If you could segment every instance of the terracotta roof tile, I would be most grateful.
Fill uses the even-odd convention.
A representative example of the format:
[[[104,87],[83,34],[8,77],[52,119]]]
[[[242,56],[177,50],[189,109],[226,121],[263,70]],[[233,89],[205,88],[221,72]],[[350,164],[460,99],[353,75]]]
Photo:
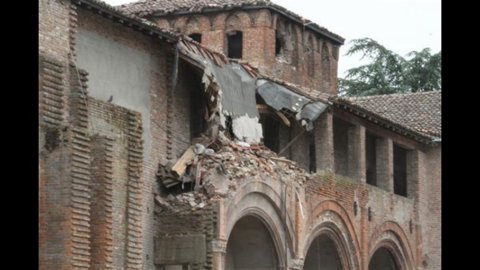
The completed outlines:
[[[401,94],[381,95],[339,99],[365,110],[384,118],[395,124],[402,126],[428,137],[441,137],[441,91],[424,92],[405,94]]]

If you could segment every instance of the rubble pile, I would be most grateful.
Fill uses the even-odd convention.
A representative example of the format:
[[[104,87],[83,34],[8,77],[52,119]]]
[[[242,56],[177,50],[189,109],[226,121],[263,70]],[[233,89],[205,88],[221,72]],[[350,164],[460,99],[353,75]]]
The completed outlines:
[[[176,181],[183,184],[185,180],[189,183],[195,182],[193,189],[177,195],[170,194],[165,197],[156,196],[156,202],[163,208],[173,212],[193,211],[204,208],[210,200],[223,197],[227,198],[233,197],[238,187],[245,181],[256,179],[262,181],[269,179],[273,181],[281,181],[286,184],[304,185],[305,181],[312,179],[312,175],[308,173],[295,162],[279,156],[263,145],[229,141],[224,143],[216,152],[202,145],[196,145],[192,146],[193,151],[186,150],[195,153],[185,164],[186,169],[184,175],[176,176],[171,169],[174,165],[160,166],[159,171],[163,170],[163,176],[168,177],[169,181]],[[162,182],[162,174],[157,174]]]

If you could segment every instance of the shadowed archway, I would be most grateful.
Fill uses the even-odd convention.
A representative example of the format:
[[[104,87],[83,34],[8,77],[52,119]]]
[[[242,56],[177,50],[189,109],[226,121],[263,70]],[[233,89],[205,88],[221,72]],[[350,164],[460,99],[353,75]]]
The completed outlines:
[[[371,259],[369,265],[369,270],[399,270],[400,268],[398,267],[396,262],[391,252],[386,248],[379,248],[374,254]]]
[[[245,216],[236,223],[232,231],[228,240],[226,254],[226,270],[274,270],[278,269],[278,257],[270,232],[261,220],[253,216]]]
[[[307,253],[305,260],[304,266],[303,270],[343,270],[342,265],[339,253],[335,243],[327,234],[322,234],[315,239],[312,243]]]

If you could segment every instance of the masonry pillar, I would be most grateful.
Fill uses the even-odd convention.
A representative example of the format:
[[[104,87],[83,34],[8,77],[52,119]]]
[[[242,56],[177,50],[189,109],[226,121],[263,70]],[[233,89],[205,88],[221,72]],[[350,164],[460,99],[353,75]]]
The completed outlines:
[[[410,198],[414,199],[418,199],[419,181],[419,151],[417,150],[411,150],[407,152],[407,197]]]
[[[216,240],[212,240],[212,253],[213,269],[225,269],[225,261],[227,244],[227,240],[225,239],[214,239]]]
[[[385,190],[389,192],[393,192],[394,187],[393,176],[393,141],[389,138],[377,138],[376,141],[376,148],[377,180],[377,186],[380,188]]]
[[[362,126],[356,125],[348,128],[348,176],[353,178],[360,182],[365,183],[366,181],[366,152],[365,154],[366,147],[366,143],[365,139],[366,137],[365,128]]]
[[[333,130],[333,117],[331,112],[325,112],[319,117],[315,123],[314,133],[315,147],[316,163],[316,167],[317,171],[321,171],[319,170],[334,172],[334,153]]]
[[[218,199],[215,206],[218,217],[218,221],[216,230],[217,232],[216,239],[212,239],[212,255],[213,269],[225,269],[225,263],[227,244],[226,218],[225,209],[225,203],[224,199]]]

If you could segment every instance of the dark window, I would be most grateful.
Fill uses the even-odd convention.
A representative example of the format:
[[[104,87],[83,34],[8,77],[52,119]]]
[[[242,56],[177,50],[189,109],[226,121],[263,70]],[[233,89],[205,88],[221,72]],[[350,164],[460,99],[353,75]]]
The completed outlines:
[[[199,43],[201,43],[202,39],[202,34],[198,33],[192,33],[194,34],[190,34],[189,37],[194,40],[198,42]]]
[[[276,37],[275,42],[275,55],[279,55],[281,51],[282,47],[282,40],[278,37]]]
[[[370,134],[366,134],[366,178],[367,184],[373,185],[375,186],[377,185],[376,176],[376,138]]]
[[[394,193],[403,196],[407,196],[407,150],[396,145],[394,145]]]
[[[282,36],[280,34],[278,28],[275,33],[276,34],[275,43],[275,55],[277,56],[281,54],[284,46],[284,40]]]
[[[278,153],[280,149],[279,148],[279,135],[278,137],[280,123],[275,119],[274,118],[267,115],[261,115],[260,120],[260,122],[262,125],[264,141],[264,145],[273,151]]]
[[[190,66],[186,65],[182,65],[183,69],[182,75],[188,91],[190,95],[189,99],[190,105],[190,130],[191,140],[201,135],[201,133],[206,131],[207,125],[205,120],[205,116],[207,108],[207,99],[205,94],[201,86],[201,81],[202,75],[199,70]]]
[[[310,172],[314,173],[317,170],[316,165],[316,153],[315,142],[315,138],[313,132],[310,134],[309,135],[310,145],[309,149],[310,161]]]
[[[234,32],[227,33],[227,37],[228,55],[229,58],[234,58],[238,59],[242,58],[243,34],[241,31],[232,31]]]

